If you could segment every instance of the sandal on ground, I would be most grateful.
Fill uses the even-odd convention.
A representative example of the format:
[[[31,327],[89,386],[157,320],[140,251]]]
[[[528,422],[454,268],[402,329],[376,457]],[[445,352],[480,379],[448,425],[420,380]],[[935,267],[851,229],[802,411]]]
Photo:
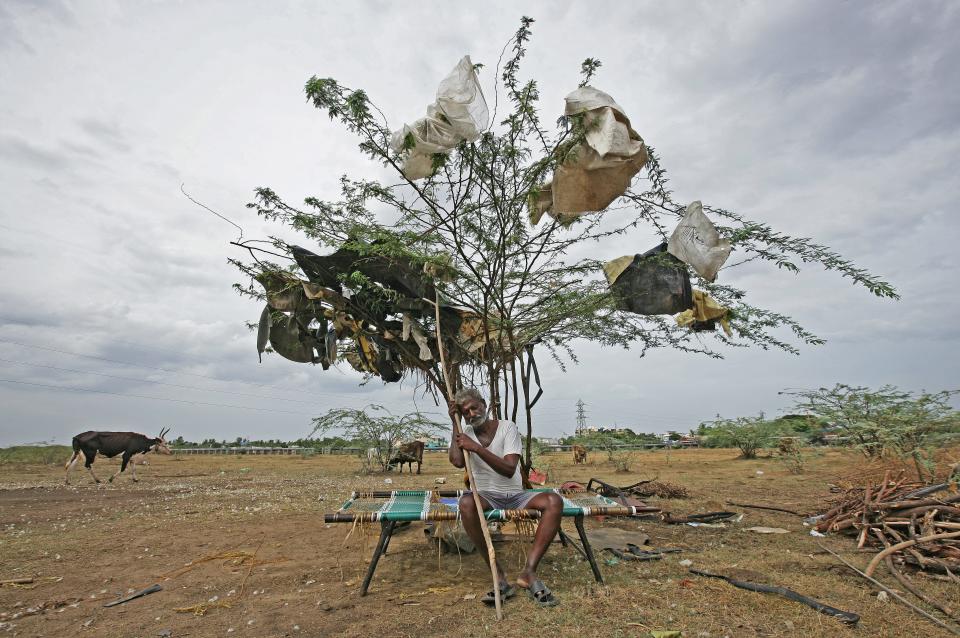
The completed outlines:
[[[516,596],[516,587],[505,582],[499,584],[501,601],[505,601]],[[491,606],[495,605],[496,597],[494,590],[490,590],[480,598],[480,601]]]
[[[532,581],[527,589],[529,597],[540,607],[553,607],[559,605],[560,601],[544,583],[538,579]]]

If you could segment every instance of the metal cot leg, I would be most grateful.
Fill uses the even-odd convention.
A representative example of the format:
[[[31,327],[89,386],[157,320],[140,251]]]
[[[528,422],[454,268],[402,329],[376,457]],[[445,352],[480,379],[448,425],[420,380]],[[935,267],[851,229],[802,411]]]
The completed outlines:
[[[603,580],[587,537],[583,524],[583,516],[575,516],[575,522],[583,549],[586,554],[595,578],[597,582],[603,584]]]
[[[360,595],[365,596],[379,560],[387,544],[395,526],[395,521],[381,521],[382,530],[374,554],[372,558],[366,575],[362,585]]]

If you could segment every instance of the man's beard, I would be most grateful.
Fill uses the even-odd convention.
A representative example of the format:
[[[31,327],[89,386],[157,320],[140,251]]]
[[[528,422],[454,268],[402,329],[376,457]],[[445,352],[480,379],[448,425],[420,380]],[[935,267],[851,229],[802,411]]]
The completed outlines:
[[[467,424],[475,428],[481,426],[486,422],[488,413],[484,412],[475,417],[466,419]]]

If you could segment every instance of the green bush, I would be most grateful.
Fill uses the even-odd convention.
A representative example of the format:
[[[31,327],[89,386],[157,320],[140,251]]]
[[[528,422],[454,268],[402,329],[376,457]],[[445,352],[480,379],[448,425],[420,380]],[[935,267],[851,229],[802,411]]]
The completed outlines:
[[[704,442],[707,447],[737,447],[741,452],[741,458],[750,459],[756,458],[759,449],[775,447],[780,437],[791,433],[781,420],[768,421],[762,414],[757,417],[741,417],[734,419],[721,419],[699,425],[698,433],[704,436]]]

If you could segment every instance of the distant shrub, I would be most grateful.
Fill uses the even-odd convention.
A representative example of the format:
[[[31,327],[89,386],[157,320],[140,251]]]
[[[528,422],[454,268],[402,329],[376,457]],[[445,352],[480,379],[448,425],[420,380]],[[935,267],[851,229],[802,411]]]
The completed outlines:
[[[60,445],[50,445],[48,446],[14,446],[6,448],[0,448],[0,464],[65,464],[72,455],[72,448]]]

